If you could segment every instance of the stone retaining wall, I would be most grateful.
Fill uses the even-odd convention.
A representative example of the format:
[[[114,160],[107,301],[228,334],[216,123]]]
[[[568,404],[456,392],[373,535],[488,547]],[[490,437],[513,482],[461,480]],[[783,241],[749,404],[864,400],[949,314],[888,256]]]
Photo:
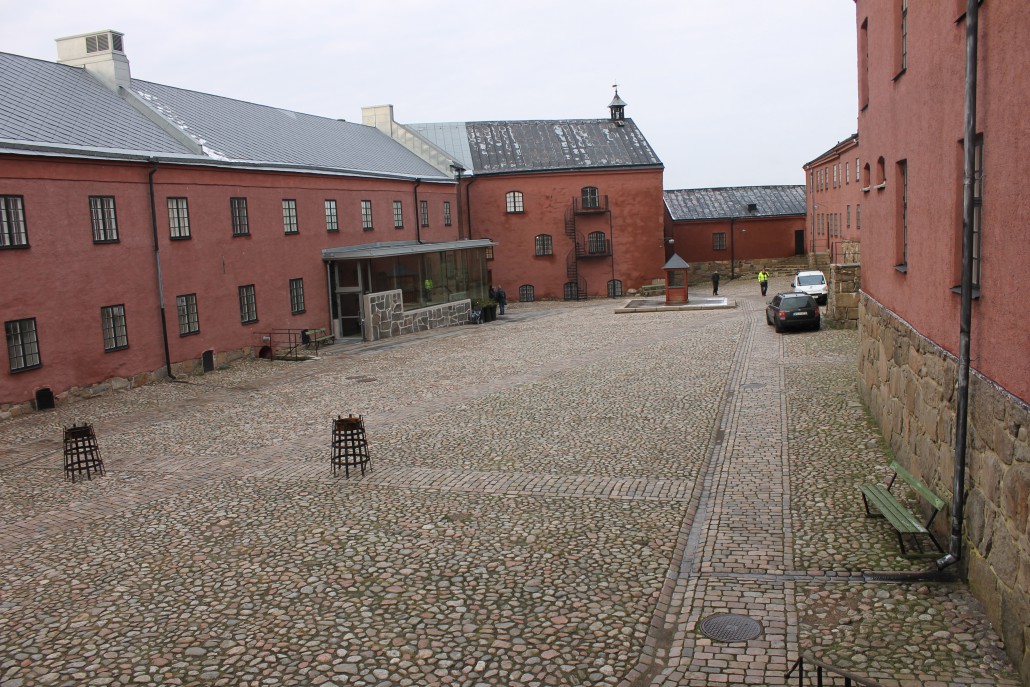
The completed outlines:
[[[1030,454],[1030,407],[972,369],[970,374],[966,490],[962,565],[972,593],[982,601],[994,626],[1005,641],[1007,653],[1020,672],[1024,683],[1030,685]],[[860,299],[860,392],[896,457],[950,504],[952,494],[958,360],[917,332],[881,304],[863,293]],[[944,546],[950,533],[949,511],[937,517],[935,532]]]
[[[363,306],[365,314],[365,340],[373,341],[436,328],[462,325],[468,323],[472,304],[469,299],[408,311],[403,310],[402,290],[392,290],[363,296]]]
[[[828,300],[825,315],[822,320],[824,325],[839,328],[853,329],[858,327],[859,309],[859,293],[861,286],[861,269],[859,264],[830,265]]]

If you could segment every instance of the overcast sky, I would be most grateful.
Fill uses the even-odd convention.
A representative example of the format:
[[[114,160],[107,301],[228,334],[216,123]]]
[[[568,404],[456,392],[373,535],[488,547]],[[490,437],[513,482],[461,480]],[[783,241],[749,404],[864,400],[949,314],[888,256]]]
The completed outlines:
[[[133,77],[308,113],[360,122],[361,106],[393,104],[398,122],[605,118],[615,82],[633,118],[665,164],[665,189],[804,183],[801,166],[856,131],[855,6],[853,0],[524,0],[520,2],[419,0],[107,0],[97,3],[74,0],[0,0],[4,18],[0,51],[55,61],[55,38],[105,29],[122,31]]]

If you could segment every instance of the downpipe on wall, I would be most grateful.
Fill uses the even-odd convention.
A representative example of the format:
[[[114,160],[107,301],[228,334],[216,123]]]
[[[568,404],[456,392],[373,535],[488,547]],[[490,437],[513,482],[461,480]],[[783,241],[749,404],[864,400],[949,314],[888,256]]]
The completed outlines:
[[[163,280],[160,256],[155,197],[154,176],[158,169],[158,162],[156,158],[151,158],[152,167],[149,173],[148,180],[155,260],[162,336],[167,376],[172,380],[176,379],[171,369],[169,343],[165,313],[165,301],[163,287]]]

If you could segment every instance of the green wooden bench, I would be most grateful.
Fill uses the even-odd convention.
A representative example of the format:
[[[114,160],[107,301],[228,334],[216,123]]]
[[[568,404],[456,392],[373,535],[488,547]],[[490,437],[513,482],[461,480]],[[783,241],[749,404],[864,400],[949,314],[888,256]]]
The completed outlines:
[[[943,549],[929,528],[937,514],[944,506],[946,502],[934,493],[914,475],[894,460],[888,465],[894,472],[887,485],[880,484],[864,485],[860,486],[867,517],[884,516],[897,532],[899,544],[903,555],[907,555],[903,535],[910,535],[914,538],[918,535],[926,534],[942,554]],[[899,475],[915,492],[928,502],[933,510],[925,524],[895,497],[891,490]],[[875,506],[876,512],[870,509]]]
[[[334,343],[335,337],[331,334],[327,334],[325,327],[316,329],[309,329],[304,332],[307,338],[306,344],[309,348],[313,348],[316,354],[320,346],[328,345]]]

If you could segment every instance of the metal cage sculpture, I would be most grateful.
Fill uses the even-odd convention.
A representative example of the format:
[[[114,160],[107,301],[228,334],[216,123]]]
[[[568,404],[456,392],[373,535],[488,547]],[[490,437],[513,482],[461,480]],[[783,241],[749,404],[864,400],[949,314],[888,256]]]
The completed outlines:
[[[94,472],[103,477],[106,474],[100,449],[92,425],[85,423],[80,426],[74,424],[70,427],[64,427],[64,473],[66,479],[70,478],[74,483],[77,476],[85,475],[90,481]]]
[[[349,478],[349,469],[353,467],[362,469],[360,474],[364,475],[366,468],[371,469],[371,462],[362,415],[358,417],[351,415],[345,418],[339,415],[334,421],[331,454],[332,476],[337,476],[340,470],[344,471],[345,477]]]

